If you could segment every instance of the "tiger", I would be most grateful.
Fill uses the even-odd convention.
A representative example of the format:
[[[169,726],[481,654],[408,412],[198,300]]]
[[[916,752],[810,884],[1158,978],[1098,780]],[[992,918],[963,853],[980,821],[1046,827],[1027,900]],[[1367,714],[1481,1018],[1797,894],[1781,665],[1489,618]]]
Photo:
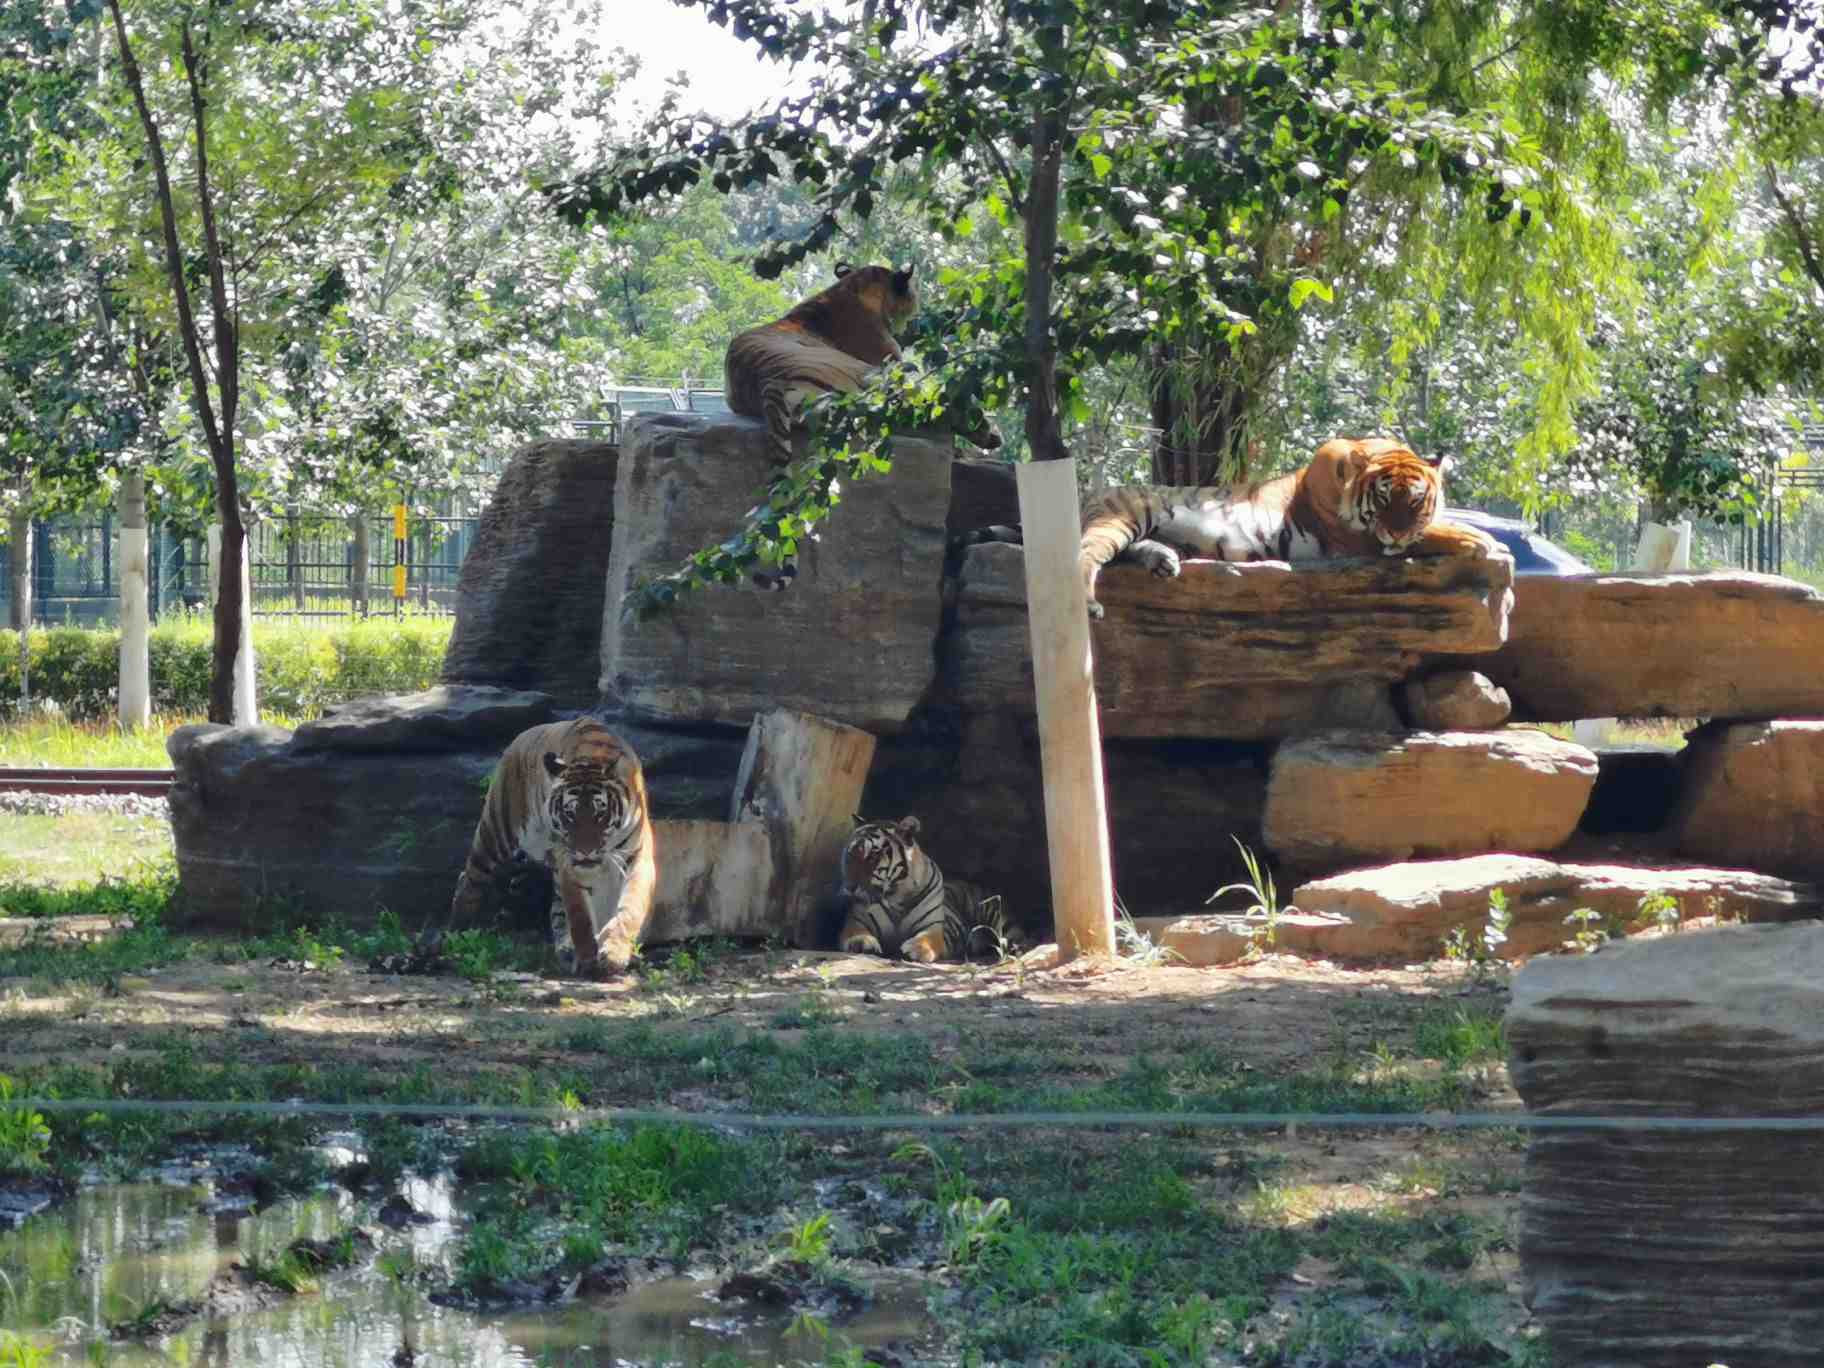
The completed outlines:
[[[413,952],[421,962],[434,957],[448,928],[479,925],[492,895],[528,863],[542,863],[554,881],[549,910],[550,937],[564,972],[599,978],[628,967],[649,919],[656,880],[656,850],[641,762],[632,748],[597,720],[586,718],[531,727],[512,741],[499,760],[447,916],[424,929]]]
[[[1090,618],[1104,616],[1095,591],[1100,570],[1115,559],[1134,559],[1163,579],[1179,576],[1183,554],[1233,561],[1276,560],[1298,562],[1367,555],[1461,555],[1480,559],[1499,554],[1495,541],[1480,530],[1436,519],[1443,501],[1442,458],[1421,458],[1401,442],[1385,438],[1336,438],[1321,445],[1306,468],[1273,480],[1230,487],[1121,486],[1089,497],[1084,507],[1079,560]],[[960,542],[1020,541],[1019,529],[998,526],[966,535]]]
[[[868,822],[858,816],[841,856],[841,899],[847,914],[837,942],[844,952],[893,956],[928,964],[943,958],[966,960],[977,950],[995,950],[1008,944],[1008,929],[1001,898],[963,880],[947,880],[938,866],[915,841],[921,825],[912,815],[895,822]]]
[[[799,304],[778,320],[743,331],[731,340],[723,361],[727,402],[733,413],[766,421],[769,454],[778,466],[793,460],[792,427],[804,406],[825,393],[859,390],[880,366],[903,358],[895,333],[915,315],[918,303],[911,264],[897,269],[877,264],[859,268],[839,262],[834,284]],[[788,562],[775,575],[757,574],[754,581],[765,589],[784,589],[797,572]],[[1000,436],[985,423],[969,439],[988,450],[1000,446]]]

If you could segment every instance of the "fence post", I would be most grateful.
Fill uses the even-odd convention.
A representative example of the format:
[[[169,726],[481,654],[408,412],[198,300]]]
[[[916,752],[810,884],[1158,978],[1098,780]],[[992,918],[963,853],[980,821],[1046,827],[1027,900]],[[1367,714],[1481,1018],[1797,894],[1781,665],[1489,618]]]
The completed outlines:
[[[30,708],[30,656],[29,635],[32,616],[33,526],[30,508],[32,490],[29,479],[22,474],[19,481],[19,501],[10,518],[10,554],[12,578],[12,622],[18,633],[20,684],[20,717],[26,717]]]
[[[350,521],[352,540],[352,561],[350,573],[350,590],[351,606],[357,617],[366,618],[368,609],[368,581],[370,573],[370,528],[366,513],[362,511],[355,514]]]
[[[394,556],[393,576],[394,617],[402,616],[407,590],[407,506],[401,503],[395,505],[393,511]]]
[[[148,573],[145,483],[142,474],[123,475],[118,492],[120,629],[117,704],[119,723],[125,729],[139,729],[150,725]]]

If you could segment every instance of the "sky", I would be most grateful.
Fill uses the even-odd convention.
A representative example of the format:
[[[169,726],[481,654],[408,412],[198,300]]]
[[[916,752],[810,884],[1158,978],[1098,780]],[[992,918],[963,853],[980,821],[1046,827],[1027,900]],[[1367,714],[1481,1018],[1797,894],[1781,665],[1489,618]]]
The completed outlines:
[[[602,8],[613,17],[600,36],[608,44],[625,48],[641,57],[644,70],[632,88],[637,101],[650,106],[663,92],[666,79],[681,68],[689,74],[691,95],[685,104],[725,118],[744,113],[786,89],[788,72],[780,64],[758,60],[755,48],[736,39],[725,29],[711,23],[700,9],[681,7],[670,0],[611,0]]]

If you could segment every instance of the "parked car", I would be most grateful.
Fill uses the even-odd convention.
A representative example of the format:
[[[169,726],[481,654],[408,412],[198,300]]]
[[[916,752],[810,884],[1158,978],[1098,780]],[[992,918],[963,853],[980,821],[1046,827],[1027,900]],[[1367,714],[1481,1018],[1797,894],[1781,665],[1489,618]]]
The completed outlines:
[[[1593,568],[1518,520],[1502,517],[1471,509],[1447,508],[1438,517],[1483,530],[1506,547],[1514,557],[1516,574],[1574,575],[1592,573]]]

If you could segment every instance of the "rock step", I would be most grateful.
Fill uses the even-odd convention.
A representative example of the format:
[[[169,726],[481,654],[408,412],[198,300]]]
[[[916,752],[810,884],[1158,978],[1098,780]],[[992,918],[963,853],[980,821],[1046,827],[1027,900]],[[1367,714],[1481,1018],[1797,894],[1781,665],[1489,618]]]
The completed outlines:
[[[1712,1363],[1788,1368],[1819,1364],[1824,1337],[1824,1131],[1538,1131],[1529,1138],[1518,1244],[1526,1302],[1542,1324],[1561,1368],[1681,1368]],[[1506,1022],[1512,1081],[1530,1111],[1541,1115],[1824,1118],[1824,925],[1742,927],[1612,946],[1597,955],[1543,957],[1516,975]]]
[[[1445,938],[1460,926],[1478,939],[1486,923],[1491,892],[1502,890],[1510,920],[1502,957],[1530,956],[1558,949],[1578,929],[1564,918],[1581,907],[1596,910],[1605,925],[1625,926],[1639,919],[1642,899],[1659,893],[1673,897],[1682,921],[1709,915],[1755,923],[1786,922],[1824,915],[1824,892],[1815,886],[1746,871],[1711,868],[1663,868],[1557,861],[1522,855],[1492,854],[1452,859],[1398,863],[1317,880],[1299,886],[1274,927],[1274,948],[1345,960],[1428,959],[1437,955]],[[1214,913],[1175,917],[1138,917],[1135,926],[1194,965],[1219,965],[1239,962],[1264,933],[1263,919]]]

